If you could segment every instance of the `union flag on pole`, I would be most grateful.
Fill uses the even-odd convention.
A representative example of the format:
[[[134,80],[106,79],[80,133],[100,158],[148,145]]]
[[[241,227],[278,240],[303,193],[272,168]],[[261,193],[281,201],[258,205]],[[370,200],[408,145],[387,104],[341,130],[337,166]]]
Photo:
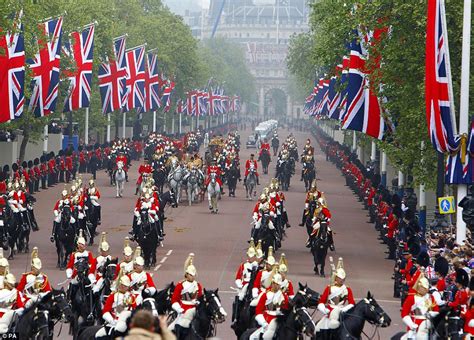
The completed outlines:
[[[27,61],[33,74],[32,85],[32,95],[29,102],[29,108],[36,116],[41,117],[55,111],[58,94],[60,70],[60,62],[62,27],[63,20],[61,16],[57,18],[51,19],[40,25],[40,29],[44,36],[38,39],[39,51],[33,59],[28,59]]]
[[[158,72],[158,66],[157,55],[152,53],[147,53],[147,65],[145,75],[145,88],[146,96],[145,111],[154,111],[161,107],[161,100],[159,94],[159,88],[160,80]]]
[[[164,106],[164,112],[169,112],[169,111],[171,107],[171,96],[173,89],[174,91],[175,84],[173,81],[169,81],[169,79],[163,91],[162,102]]]
[[[65,100],[63,112],[67,112],[74,111],[80,108],[90,107],[91,84],[92,78],[93,57],[94,37],[94,24],[90,24],[83,29],[82,32],[73,32],[71,35],[74,41],[74,45],[69,41],[64,44],[63,52],[67,55],[73,57],[76,64],[76,68],[74,72],[69,71],[65,71],[70,83],[68,94]]]
[[[126,52],[127,75],[126,80],[126,96],[127,96],[125,104],[122,108],[125,111],[129,111],[134,108],[141,112],[145,110],[146,101],[145,94],[145,44],[131,49]]]
[[[25,101],[24,94],[25,64],[24,39],[23,32],[23,28],[20,22],[22,14],[21,11],[16,17],[14,22],[13,31],[0,36],[0,124],[17,118],[22,115]]]

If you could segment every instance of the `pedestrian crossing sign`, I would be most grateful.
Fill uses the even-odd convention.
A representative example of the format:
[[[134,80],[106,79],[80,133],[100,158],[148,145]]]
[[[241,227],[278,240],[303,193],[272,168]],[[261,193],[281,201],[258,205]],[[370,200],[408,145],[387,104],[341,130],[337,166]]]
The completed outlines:
[[[451,214],[455,213],[455,211],[454,196],[448,196],[444,197],[439,197],[438,200],[439,213],[442,214]]]

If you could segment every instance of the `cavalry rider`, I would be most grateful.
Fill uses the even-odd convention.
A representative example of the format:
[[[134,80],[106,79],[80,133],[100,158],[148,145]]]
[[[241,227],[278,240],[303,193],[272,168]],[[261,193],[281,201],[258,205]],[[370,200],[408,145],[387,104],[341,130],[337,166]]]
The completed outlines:
[[[263,152],[263,150],[267,150],[270,155],[270,145],[265,137],[264,140],[261,144],[260,147],[259,157],[261,157]]]
[[[154,225],[159,219],[158,212],[159,214],[159,200],[152,196],[148,188],[144,188],[142,195],[138,198],[135,206],[134,213],[134,222],[131,233],[132,235],[132,239],[136,239],[138,235],[139,226],[142,224],[141,215],[143,212],[147,215],[150,223]]]
[[[86,226],[85,212],[84,197],[82,190],[82,188],[79,188],[74,184],[73,183],[70,189],[70,201],[72,202],[73,208],[75,213],[74,216],[77,217],[78,223],[78,225],[80,229],[84,229]]]
[[[106,300],[102,312],[102,318],[105,322],[105,326],[99,329],[94,338],[109,338],[112,330],[122,333],[127,330],[127,318],[129,318],[132,312],[141,302],[141,296],[130,291],[131,283],[130,278],[123,274],[118,280],[118,284],[117,291],[111,293]]]
[[[31,256],[31,269],[29,272],[23,273],[19,283],[17,289],[23,296],[25,305],[27,308],[32,304],[38,301],[45,295],[52,290],[49,280],[46,274],[41,272],[42,267],[42,263],[38,255],[38,248],[34,246]]]
[[[288,216],[287,212],[284,206],[285,196],[283,192],[279,190],[279,182],[277,178],[273,178],[270,183],[269,190],[270,203],[275,207],[276,212],[277,216],[281,216],[284,225],[288,228],[292,227],[289,223]]]
[[[240,313],[239,312],[240,303],[244,300],[248,290],[248,285],[251,279],[252,272],[258,268],[257,253],[255,247],[254,240],[251,238],[249,247],[247,251],[247,260],[239,265],[236,273],[235,280],[236,287],[238,288],[238,295],[234,305],[233,318],[232,322],[237,319]]]
[[[83,235],[82,228],[79,232],[79,236],[76,243],[77,247],[76,251],[71,254],[66,268],[66,276],[68,280],[72,280],[71,283],[71,289],[78,284],[75,280],[77,273],[77,271],[75,267],[77,262],[83,261],[87,261],[89,266],[88,277],[89,280],[93,285],[95,282],[96,262],[92,253],[86,249],[86,241]]]
[[[95,208],[97,216],[97,224],[100,225],[101,223],[101,206],[99,202],[100,196],[101,196],[99,191],[96,187],[95,184],[95,180],[91,179],[89,181],[89,187],[87,192],[88,196],[88,199],[90,199],[91,203]]]
[[[123,169],[125,172],[126,181],[128,182],[128,160],[124,150],[119,148],[118,155],[115,160],[115,167],[113,175],[114,178],[115,176],[115,172],[117,171],[118,167],[118,162],[122,162],[123,166]]]
[[[324,193],[318,190],[317,187],[317,183],[315,179],[312,184],[310,189],[306,195],[305,202],[305,207],[303,211],[302,222],[298,225],[300,226],[304,226],[308,217],[309,213],[310,203],[315,202],[318,206],[319,202],[319,198],[324,200]]]
[[[102,231],[99,246],[99,253],[100,255],[96,257],[95,262],[96,260],[96,282],[93,288],[93,293],[99,293],[102,288],[104,282],[103,278],[103,274],[105,263],[112,260],[112,256],[109,254],[110,246],[106,239],[106,233]]]
[[[55,242],[55,236],[57,232],[57,230],[61,222],[63,208],[67,206],[70,208],[71,212],[70,219],[69,221],[72,226],[76,221],[73,215],[74,209],[74,207],[70,198],[69,197],[67,190],[63,190],[61,193],[61,199],[57,200],[57,201],[53,209],[54,217],[55,215],[53,222],[53,228],[51,238],[50,237],[51,242]]]
[[[138,295],[142,295],[143,290],[148,296],[153,296],[157,291],[151,275],[151,274],[144,271],[144,266],[145,262],[141,254],[141,247],[137,246],[135,253],[135,258],[133,262],[133,270],[128,276],[131,282],[131,289],[134,294]]]
[[[131,248],[129,243],[130,241],[128,237],[126,237],[124,241],[123,256],[124,254],[123,260],[116,268],[116,273],[114,279],[115,279],[121,275],[118,274],[122,273],[123,275],[127,275],[133,271],[133,249]]]
[[[307,151],[307,153],[302,155],[301,160],[302,166],[301,177],[300,181],[303,181],[305,172],[308,171],[308,166],[312,164],[314,168],[314,158],[311,149]]]
[[[211,164],[207,169],[207,178],[205,184],[206,188],[209,184],[211,179],[210,175],[213,173],[217,174],[216,175],[216,180],[222,191],[223,187],[222,178],[221,180],[222,173],[221,168],[217,165],[216,164],[216,159],[214,159]]]
[[[3,283],[7,274],[8,274],[9,270],[9,263],[7,259],[3,256],[3,248],[0,248],[0,289],[3,289]]]
[[[402,319],[407,328],[409,338],[428,339],[429,335],[430,323],[429,318],[437,315],[439,311],[439,307],[433,297],[429,292],[429,282],[427,278],[421,275],[414,286],[415,294],[409,294],[403,304],[401,314]]]
[[[257,161],[254,159],[254,155],[253,152],[250,156],[250,159],[247,160],[245,164],[245,171],[244,184],[246,184],[247,177],[249,173],[251,170],[255,172],[256,177],[257,181],[257,185],[261,184],[259,182],[258,165]]]
[[[292,281],[287,278],[288,270],[288,261],[287,263],[286,255],[282,252],[279,262],[278,268],[278,272],[282,277],[282,281],[281,288],[283,292],[287,294],[290,299],[294,299],[293,298],[295,294]]]
[[[194,255],[191,252],[185,262],[184,271],[184,279],[177,284],[174,290],[171,301],[172,303],[172,309],[178,313],[178,316],[170,327],[170,329],[174,328],[175,333],[178,339],[181,339],[187,332],[196,313],[196,308],[198,303],[198,299],[203,295],[203,288],[201,284],[196,281],[197,270],[193,263]]]
[[[145,157],[144,159],[144,163],[140,165],[139,170],[138,168],[139,176],[136,183],[137,187],[136,188],[136,192],[135,194],[137,195],[139,191],[139,189],[144,179],[145,179],[152,174],[153,170],[152,166],[149,163],[148,158]]]
[[[270,230],[274,230],[274,226],[271,218],[275,217],[275,210],[274,206],[270,204],[267,196],[263,192],[260,196],[259,200],[256,204],[253,211],[254,232],[261,227],[261,221],[264,214],[269,214],[270,218],[268,221],[268,227]]]
[[[25,308],[20,291],[17,289],[15,289],[16,280],[14,275],[10,273],[6,275],[4,283],[4,287],[0,291],[0,303],[1,307],[0,314],[0,334],[5,334],[9,331],[11,323],[13,319],[15,314],[21,316]]]
[[[252,290],[252,297],[257,300],[252,301],[252,305],[258,303],[258,299],[259,295],[265,292],[270,287],[271,283],[271,278],[273,267],[277,264],[275,259],[273,255],[273,246],[269,246],[267,258],[265,261],[265,267],[257,273],[254,282]]]
[[[289,307],[289,300],[288,296],[281,288],[283,281],[282,275],[278,273],[276,267],[275,267],[270,278],[271,286],[259,299],[256,307],[255,314],[256,314],[255,319],[260,327],[253,333],[249,337],[250,340],[256,340],[260,339],[260,335],[263,334],[263,340],[272,340],[278,326],[277,317],[283,314],[283,310],[287,310]]]
[[[340,326],[339,318],[340,312],[346,312],[354,307],[355,303],[352,290],[351,288],[345,285],[346,274],[342,266],[342,259],[340,259],[341,266],[338,263],[338,267],[335,272],[334,283],[326,287],[323,293],[320,297],[319,303],[317,308],[324,316],[318,323],[316,327],[316,331],[336,329]]]
[[[311,140],[308,138],[306,141],[306,143],[303,150],[303,154],[308,155],[313,155],[314,153],[314,148],[311,144]]]

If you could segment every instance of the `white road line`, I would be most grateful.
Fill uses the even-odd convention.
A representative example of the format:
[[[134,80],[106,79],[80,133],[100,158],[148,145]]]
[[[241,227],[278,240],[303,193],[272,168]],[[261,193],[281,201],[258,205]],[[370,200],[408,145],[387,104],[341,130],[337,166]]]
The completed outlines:
[[[165,256],[165,258],[164,256],[160,262],[162,264],[167,260],[167,256]]]
[[[154,271],[157,271],[161,266],[161,264],[158,264],[154,269]]]
[[[170,250],[166,253],[166,256],[170,256],[173,251],[172,249]]]

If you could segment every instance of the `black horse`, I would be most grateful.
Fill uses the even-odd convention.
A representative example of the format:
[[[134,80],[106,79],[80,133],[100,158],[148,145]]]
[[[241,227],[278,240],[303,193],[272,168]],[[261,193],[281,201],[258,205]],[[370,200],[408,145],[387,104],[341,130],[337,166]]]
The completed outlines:
[[[164,185],[165,185],[168,174],[168,172],[165,166],[163,165],[158,165],[154,168],[153,173],[153,178],[155,186],[159,189],[158,190],[159,194],[162,194]]]
[[[152,263],[153,259],[153,253],[155,253],[158,246],[160,242],[159,228],[156,224],[161,222],[154,222],[150,219],[149,215],[148,210],[144,209],[140,213],[140,219],[141,223],[137,227],[137,242],[141,247],[143,252],[143,256],[145,261],[145,268],[149,268]]]
[[[303,168],[303,178],[305,186],[305,190],[308,191],[311,187],[311,185],[316,176],[316,172],[314,162],[305,162]]]
[[[18,333],[19,339],[52,339],[55,325],[58,322],[68,323],[72,321],[73,315],[71,308],[67,300],[63,289],[58,290],[54,289],[43,296],[40,300],[24,310],[22,315],[11,324],[9,332]]]
[[[169,283],[163,290],[157,291],[153,297],[157,303],[156,308],[158,314],[160,315],[164,315],[171,311],[171,304],[172,306],[171,300],[175,287],[175,286],[174,282]]]
[[[71,209],[68,205],[64,205],[61,210],[61,220],[57,226],[54,235],[53,241],[55,242],[57,254],[57,266],[62,270],[66,267],[67,261],[70,255],[74,251],[75,228],[70,222],[71,214]]]
[[[251,287],[253,287],[258,272],[258,268],[254,268],[251,273],[249,282],[247,285],[247,290],[245,295],[242,301],[239,301],[238,296],[235,297],[232,308],[232,327],[238,339],[250,326],[252,322],[255,310],[255,307],[251,307],[250,305],[253,299],[252,295],[252,291]]]
[[[199,340],[216,336],[216,324],[221,323],[225,321],[226,313],[222,307],[218,293],[218,289],[214,290],[208,290],[204,289],[203,295],[198,300],[199,302],[196,308],[196,314],[188,330],[176,325],[175,329],[177,338],[179,340]]]
[[[328,340],[351,339],[361,339],[361,335],[366,321],[377,327],[390,327],[391,319],[379,305],[369,290],[367,297],[358,302],[354,307],[345,313],[341,313],[339,328],[334,330],[322,330],[321,332],[317,332],[314,338],[316,340],[321,339]]]
[[[289,189],[291,177],[293,173],[292,166],[290,160],[279,160],[277,163],[276,172],[276,176],[283,191],[287,191]]]
[[[268,174],[268,168],[271,161],[271,158],[270,151],[266,149],[262,149],[258,159],[262,164],[263,173],[266,174]]]
[[[260,226],[258,229],[254,227],[252,228],[251,237],[255,240],[262,240],[262,250],[264,253],[266,255],[270,246],[277,250],[277,241],[275,233],[275,229],[269,229],[269,222],[271,221],[271,217],[268,212],[262,214]]]
[[[235,197],[235,192],[237,184],[237,181],[241,179],[241,174],[240,169],[236,161],[234,160],[231,165],[227,172],[227,182],[229,190],[229,197]]]
[[[100,207],[96,206],[93,204],[91,199],[90,199],[88,195],[85,201],[85,206],[86,230],[87,228],[86,233],[85,233],[91,246],[94,242],[94,239],[99,221],[99,217],[100,213],[99,211]]]
[[[327,255],[328,248],[334,251],[335,250],[332,232],[325,221],[319,221],[320,227],[315,233],[311,235],[308,241],[308,245],[311,249],[313,255],[314,263],[314,270],[315,274],[324,277],[325,273],[324,272],[325,262]]]
[[[96,317],[94,314],[94,305],[92,289],[89,279],[88,280],[89,265],[87,257],[76,262],[75,266],[77,274],[75,280],[78,282],[70,285],[68,293],[74,315],[74,318],[70,330],[73,334],[77,334],[78,330],[83,326],[92,325]]]
[[[95,315],[101,315],[103,307],[107,298],[112,291],[112,285],[113,285],[116,272],[116,268],[118,264],[118,258],[113,258],[111,259],[107,259],[103,266],[97,269],[100,271],[103,280],[102,282],[102,286],[99,291],[99,292],[94,294],[94,301]],[[102,319],[98,320],[101,321]]]

